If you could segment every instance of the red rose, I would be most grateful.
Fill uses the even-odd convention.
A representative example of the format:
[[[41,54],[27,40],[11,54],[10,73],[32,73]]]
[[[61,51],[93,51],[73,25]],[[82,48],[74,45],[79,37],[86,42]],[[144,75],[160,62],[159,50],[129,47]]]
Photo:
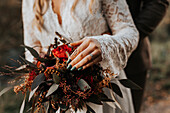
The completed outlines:
[[[52,50],[53,55],[56,57],[65,59],[69,57],[68,56],[66,52],[68,52],[70,55],[72,51],[71,47],[70,49],[67,45],[60,45],[62,46],[58,46],[56,49]]]

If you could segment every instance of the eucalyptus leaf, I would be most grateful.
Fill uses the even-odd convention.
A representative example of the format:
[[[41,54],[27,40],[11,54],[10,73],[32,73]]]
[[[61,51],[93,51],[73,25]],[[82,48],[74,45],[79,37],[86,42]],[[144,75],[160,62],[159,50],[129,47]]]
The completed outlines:
[[[114,102],[114,100],[108,98],[108,96],[103,93],[100,94],[101,98],[101,101],[108,102]]]
[[[86,104],[87,108],[87,112],[85,113],[96,113],[90,106]]]
[[[47,102],[46,105],[46,113],[48,113],[50,106],[50,102]]]
[[[116,99],[113,93],[113,98],[117,107],[121,110],[123,110],[121,106],[117,100]]]
[[[27,65],[23,65],[19,67],[14,70],[17,71],[22,70],[27,68]]]
[[[95,94],[92,95],[85,101],[89,102],[100,105],[103,105],[101,101],[101,100],[98,95],[93,95]]]
[[[115,106],[115,102],[117,105],[116,101],[117,102],[115,98],[115,96],[112,90],[112,89],[105,87],[101,90],[103,90],[105,95],[108,93],[106,92],[111,92],[112,100],[113,98],[114,103],[112,102],[104,102],[110,106],[113,106],[111,107],[116,108]]]
[[[32,91],[38,86],[42,83],[46,82],[43,80],[45,80],[45,76],[44,73],[42,73],[37,76],[36,77],[33,82],[31,88]]]
[[[78,85],[82,91],[85,91],[91,88],[85,80],[81,79],[78,81]]]
[[[114,83],[110,83],[110,87],[113,91],[114,92],[122,98],[123,98],[123,95],[118,85]]]
[[[1,96],[8,91],[14,87],[11,86],[9,87],[7,87],[3,89],[0,93],[0,97]]]
[[[57,90],[59,86],[58,84],[53,84],[48,91],[48,93],[46,94],[46,98],[47,97]]]
[[[123,79],[119,80],[122,85],[128,88],[130,88],[136,90],[142,90],[142,88],[130,80],[128,79]]]
[[[27,64],[32,67],[37,68],[39,68],[37,66],[24,58],[20,56],[21,59]]]
[[[25,45],[20,45],[23,47],[29,50],[29,51],[32,55],[33,56],[39,61],[43,62],[47,61],[45,59],[41,58],[36,50],[30,47]]]
[[[61,77],[57,76],[59,75],[53,74],[53,81],[57,84],[59,84],[61,79]]]
[[[28,73],[30,72],[26,69],[22,69],[20,70],[15,70],[12,72],[17,73]]]
[[[34,90],[30,92],[29,98],[29,102],[30,101],[36,91],[39,87],[38,85]]]
[[[39,56],[38,52],[34,49],[30,47],[25,45],[20,45],[23,47],[27,49],[28,51],[29,49],[29,51],[35,58],[39,58]]]
[[[24,111],[25,104],[26,96],[25,94],[25,96],[20,109],[20,113],[23,113]]]

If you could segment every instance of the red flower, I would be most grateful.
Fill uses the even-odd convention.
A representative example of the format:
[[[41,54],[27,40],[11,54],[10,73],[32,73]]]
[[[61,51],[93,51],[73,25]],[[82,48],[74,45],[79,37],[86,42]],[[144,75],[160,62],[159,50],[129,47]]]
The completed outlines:
[[[29,81],[34,80],[34,78],[38,75],[34,72],[36,71],[31,71],[29,74],[28,82]]]
[[[58,46],[56,49],[52,50],[53,55],[56,57],[66,59],[68,58],[68,56],[66,52],[68,52],[70,55],[72,51],[71,47],[70,49],[67,45],[60,45],[62,46]]]

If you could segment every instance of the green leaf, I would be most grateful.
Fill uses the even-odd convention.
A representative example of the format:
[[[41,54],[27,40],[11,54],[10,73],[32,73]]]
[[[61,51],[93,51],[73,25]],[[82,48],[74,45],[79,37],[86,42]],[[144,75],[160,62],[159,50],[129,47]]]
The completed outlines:
[[[25,94],[25,96],[20,109],[20,113],[23,113],[24,111],[25,104],[26,96]]]
[[[117,107],[121,110],[123,111],[122,107],[121,106],[117,100],[116,99],[114,94],[112,93],[113,98]]]
[[[45,80],[45,76],[44,73],[42,73],[37,76],[36,77],[33,82],[31,88],[32,91],[38,86],[42,83],[46,82],[43,80]]]
[[[107,87],[103,88],[104,93],[106,94],[107,91],[108,93],[109,89],[112,93],[111,92],[112,96],[112,100],[113,98],[114,103],[112,102],[104,102],[106,103],[110,106],[115,106],[116,103],[116,105],[117,107],[122,110],[122,108],[118,102],[115,97],[115,95],[112,90],[113,89],[105,88]]]
[[[3,89],[0,93],[0,97],[1,96],[8,91],[14,87],[11,86],[9,87],[7,87]]]
[[[119,80],[122,85],[128,88],[129,88],[137,90],[142,90],[142,88],[130,80],[128,79],[123,79]]]
[[[28,73],[27,69],[27,65],[23,65],[19,67],[14,70],[15,73]]]
[[[39,58],[39,56],[38,52],[34,49],[30,47],[25,45],[20,45],[23,47],[29,50],[29,51],[35,58]]]
[[[85,80],[81,79],[78,81],[78,85],[82,91],[85,91],[91,88]]]
[[[46,107],[46,113],[48,113],[50,106],[50,102],[49,101],[45,103],[47,104],[45,105]]]
[[[59,75],[53,74],[53,81],[57,84],[59,84],[61,79],[61,77],[57,76]]]
[[[34,64],[24,58],[20,56],[21,59],[27,64],[32,67],[37,68],[35,69],[39,68]]]
[[[114,102],[114,100],[108,98],[107,95],[106,95],[103,93],[100,94],[101,98],[101,101],[108,102]]]
[[[98,95],[94,95],[94,94],[90,96],[86,101],[89,102],[94,103],[99,105],[103,105],[101,101],[101,100]]]
[[[29,98],[29,102],[30,101],[36,91],[39,87],[38,85],[34,90],[30,92]]]
[[[41,58],[36,50],[28,46],[22,45],[21,46],[23,47],[29,50],[29,51],[32,55],[33,56],[39,61],[43,62],[47,61],[43,58]]]
[[[59,86],[58,84],[53,84],[48,91],[48,93],[46,94],[46,98],[47,97],[57,90]]]
[[[86,104],[87,108],[87,112],[85,113],[95,113],[95,112],[90,106]]]
[[[114,92],[122,98],[123,98],[123,95],[118,85],[114,83],[112,83],[111,82],[110,87],[113,91]]]
[[[15,71],[17,71],[22,70],[27,68],[27,65],[21,65],[21,66],[15,69]]]

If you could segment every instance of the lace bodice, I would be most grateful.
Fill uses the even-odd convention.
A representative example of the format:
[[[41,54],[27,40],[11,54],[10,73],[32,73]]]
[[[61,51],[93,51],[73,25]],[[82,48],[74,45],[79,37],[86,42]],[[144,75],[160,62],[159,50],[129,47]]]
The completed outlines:
[[[51,0],[49,0],[49,7],[46,13],[43,18],[44,18],[44,25],[45,29],[41,32],[35,27],[32,28],[32,22],[34,18],[33,8],[34,0],[23,0],[23,4],[22,11],[23,15],[24,31],[24,41],[25,45],[32,46],[38,46],[36,49],[40,52],[46,52],[49,45],[53,42],[55,36],[55,30],[65,37],[67,41],[72,42],[79,40],[85,37],[89,38],[93,38],[99,41],[101,45],[102,55],[102,60],[100,63],[103,68],[109,68],[113,72],[118,74],[125,66],[129,56],[136,47],[138,42],[138,33],[136,29],[132,19],[127,5],[125,0],[94,0],[92,8],[92,15],[89,10],[89,5],[91,0],[79,0],[78,4],[76,5],[75,9],[71,14],[71,8],[75,0],[63,0],[61,4],[60,12],[62,20],[61,26],[58,21],[57,15],[53,12],[51,4]],[[32,62],[33,58],[29,53],[26,53],[26,57]],[[112,35],[100,35],[105,32],[111,30]]]

